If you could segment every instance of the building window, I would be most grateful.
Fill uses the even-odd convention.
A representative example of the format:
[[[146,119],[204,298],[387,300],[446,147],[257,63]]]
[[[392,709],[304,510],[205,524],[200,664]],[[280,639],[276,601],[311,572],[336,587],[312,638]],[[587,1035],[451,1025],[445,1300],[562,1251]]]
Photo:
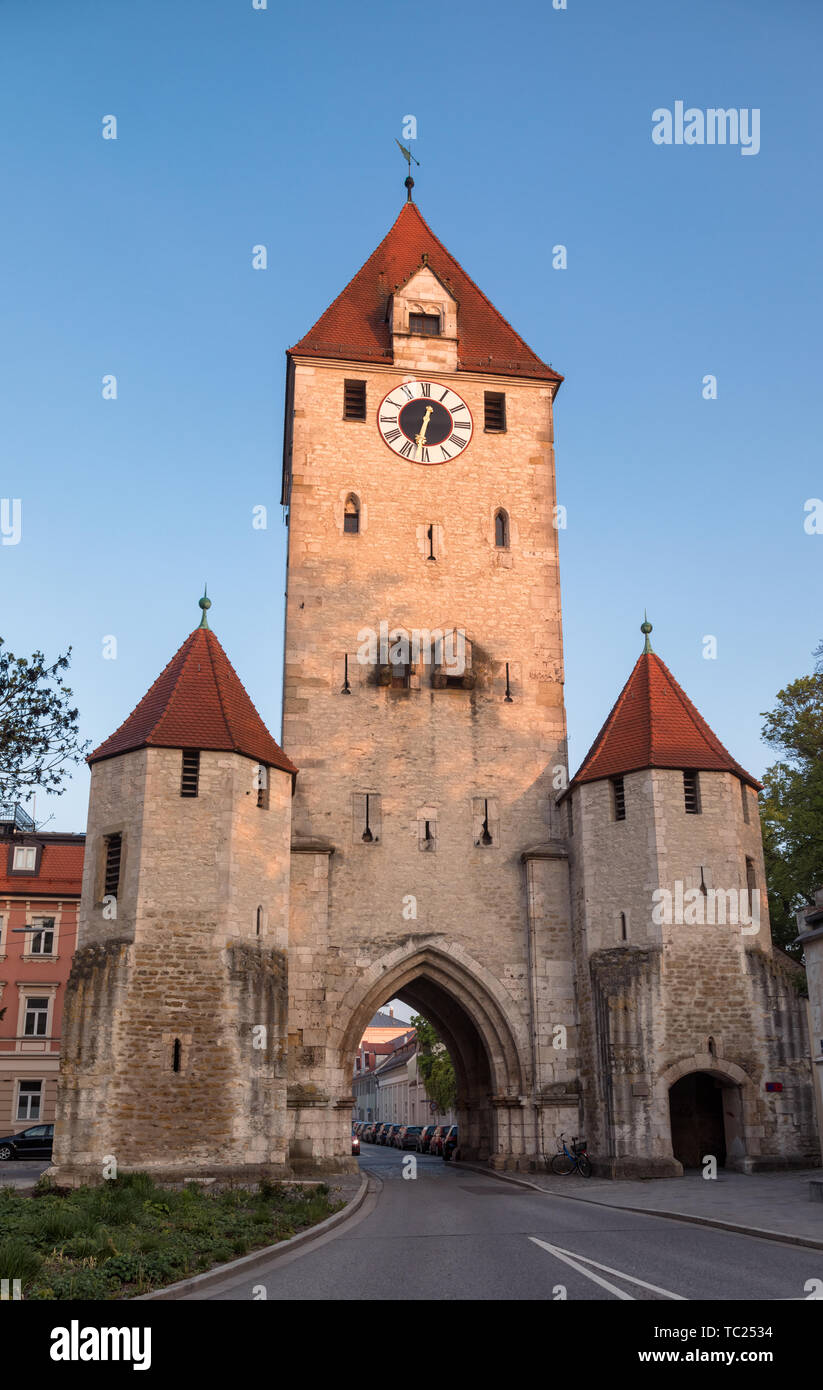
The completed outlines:
[[[36,929],[30,935],[31,940],[30,949],[31,954],[49,955],[53,954],[54,946],[54,918],[49,918],[34,919],[33,925]]]
[[[344,533],[351,534],[358,534],[360,529],[360,506],[359,501],[354,494],[349,494],[344,505]]]
[[[510,535],[509,518],[507,512],[501,508],[495,514],[495,545],[497,548],[508,549],[510,544]]]
[[[628,938],[627,931],[627,920],[625,912],[621,912],[619,915],[620,935],[621,942],[626,942]]]
[[[179,1073],[181,1069],[181,1042],[179,1038],[175,1038],[173,1043],[172,1060],[172,1069],[174,1073]]]
[[[570,795],[567,799],[567,811],[568,833],[569,837],[573,837],[574,831],[573,806],[572,796]]]
[[[379,843],[381,832],[381,795],[374,793],[354,793],[352,806],[353,812],[353,843],[361,842],[367,844]]]
[[[614,819],[618,821],[625,820],[626,816],[625,804],[624,781],[623,776],[619,776],[611,779],[613,811]]]
[[[19,1081],[16,1120],[36,1120],[40,1118],[42,1097],[42,1081]]]
[[[344,380],[344,406],[343,415],[344,419],[366,421],[366,382],[361,380],[348,380]]]
[[[441,331],[440,326],[440,314],[410,313],[409,318],[409,333],[427,336],[439,336]]]
[[[34,872],[36,867],[37,851],[37,846],[15,846],[13,854],[13,872]]]
[[[121,833],[105,836],[104,895],[116,897],[119,889],[122,849],[122,838]]]
[[[748,892],[751,896],[757,890],[754,861],[752,858],[746,857],[746,884]]]
[[[685,812],[691,814],[699,814],[701,810],[699,795],[698,776],[697,772],[684,770],[683,777]]]
[[[485,412],[485,431],[490,432],[506,432],[506,398],[504,393],[484,392]]]
[[[741,780],[740,784],[741,792],[743,820],[747,825],[750,821],[748,791],[746,784]]]
[[[47,1033],[49,1002],[48,997],[28,997],[25,1001],[24,1028],[24,1037],[45,1037]]]
[[[434,853],[437,848],[437,825],[436,818],[432,812],[427,813],[420,813],[418,817],[418,846],[420,851]]]
[[[269,799],[270,783],[269,776],[269,769],[267,765],[259,764],[256,773],[257,795],[257,807],[261,809],[269,809],[270,802]]]
[[[263,925],[264,915],[263,906],[258,906],[256,913],[256,935],[260,937]]]
[[[199,750],[184,750],[182,754],[182,762],[180,796],[185,797],[198,797],[199,781],[200,755]]]

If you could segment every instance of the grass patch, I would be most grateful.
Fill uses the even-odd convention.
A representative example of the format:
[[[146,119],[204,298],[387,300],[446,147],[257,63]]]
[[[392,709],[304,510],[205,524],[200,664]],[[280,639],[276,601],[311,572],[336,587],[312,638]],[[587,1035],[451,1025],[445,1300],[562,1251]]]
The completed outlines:
[[[0,1191],[0,1278],[21,1279],[23,1298],[112,1300],[144,1293],[289,1237],[331,1215],[344,1204],[331,1202],[327,1185],[307,1188],[263,1182],[255,1192],[238,1189],[210,1195],[194,1185],[178,1190],[158,1187],[147,1173],[125,1174],[100,1186],[76,1189],[67,1195],[41,1189],[33,1199],[9,1187]]]

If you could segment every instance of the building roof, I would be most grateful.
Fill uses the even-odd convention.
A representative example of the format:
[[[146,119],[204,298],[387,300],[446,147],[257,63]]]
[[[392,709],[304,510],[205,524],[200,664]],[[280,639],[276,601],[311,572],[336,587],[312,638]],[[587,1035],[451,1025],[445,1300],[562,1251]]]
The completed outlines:
[[[163,747],[235,752],[290,773],[297,771],[265,726],[217,638],[211,629],[200,625],[189,636],[125,722],[87,758],[91,763],[145,747]]]
[[[25,895],[35,897],[79,896],[81,891],[85,840],[85,835],[51,834],[39,834],[35,833],[0,839],[0,895]],[[7,872],[9,847],[35,844],[42,847],[38,873],[33,875],[11,874]]]
[[[728,752],[689,699],[663,661],[650,649],[640,655],[628,680],[568,789],[578,784],[616,776],[647,768],[666,768],[731,772],[759,791],[761,785]]]
[[[392,361],[392,342],[386,307],[391,295],[425,263],[453,296],[458,306],[458,366],[460,370],[493,373],[557,382],[564,379],[533,352],[462,268],[425,222],[416,204],[407,201],[383,241],[307,334],[289,351],[289,355],[310,355],[358,361]]]

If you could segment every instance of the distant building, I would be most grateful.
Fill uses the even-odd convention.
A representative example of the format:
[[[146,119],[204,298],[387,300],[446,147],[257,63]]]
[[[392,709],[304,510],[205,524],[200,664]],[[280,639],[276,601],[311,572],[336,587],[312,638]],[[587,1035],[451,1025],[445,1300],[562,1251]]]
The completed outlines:
[[[408,1030],[390,1043],[376,1043],[361,1047],[355,1060],[353,1091],[355,1101],[353,1119],[402,1124],[455,1123],[457,1118],[450,1112],[441,1112],[429,1098],[419,1068],[419,1050],[415,1030]]]
[[[0,1133],[16,1133],[39,1122],[54,1122],[59,1060],[63,997],[76,942],[77,912],[81,889],[85,837],[79,834],[38,832],[29,816],[18,803],[0,803]]]

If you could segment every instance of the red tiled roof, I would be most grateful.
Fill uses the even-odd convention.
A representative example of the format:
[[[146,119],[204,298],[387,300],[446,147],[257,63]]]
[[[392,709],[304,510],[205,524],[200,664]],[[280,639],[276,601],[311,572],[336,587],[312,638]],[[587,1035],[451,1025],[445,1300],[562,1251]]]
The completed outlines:
[[[310,330],[288,353],[363,361],[392,359],[392,343],[386,313],[387,302],[395,288],[405,283],[424,261],[458,302],[458,367],[465,371],[489,372],[561,382],[562,376],[536,356],[441,243],[424,220],[416,204],[407,201],[389,232],[360,270]]]
[[[0,848],[0,896],[4,893],[16,895],[25,894],[41,897],[49,897],[63,895],[80,895],[84,855],[84,841],[66,842],[51,842],[47,839],[40,840],[35,833],[1,843]],[[7,874],[7,843],[11,848],[15,844],[42,844],[42,851],[38,875]]]
[[[293,773],[298,771],[269,733],[214,633],[209,629],[199,627],[192,632],[123,725],[88,757],[90,763],[148,746],[238,752],[264,764]]]
[[[759,791],[761,784],[736,762],[720,742],[660,658],[654,652],[644,653],[642,653],[606,721],[569,786],[615,776],[646,768],[677,768],[687,770],[711,770],[732,772]]]

